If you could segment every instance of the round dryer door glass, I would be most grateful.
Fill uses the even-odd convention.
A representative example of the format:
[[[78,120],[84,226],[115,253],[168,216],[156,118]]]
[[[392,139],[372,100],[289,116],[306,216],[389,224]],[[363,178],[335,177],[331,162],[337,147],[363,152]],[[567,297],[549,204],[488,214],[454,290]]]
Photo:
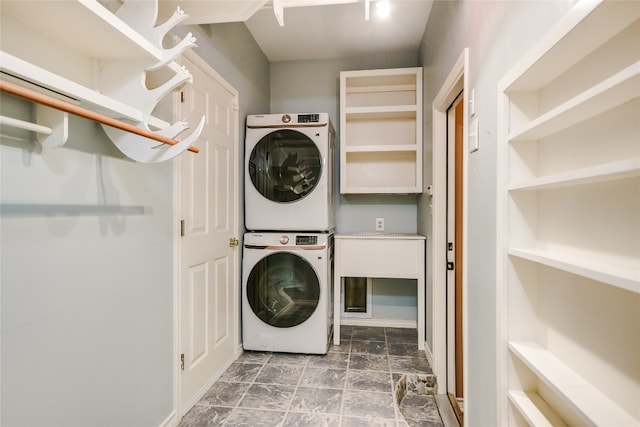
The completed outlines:
[[[312,266],[304,259],[294,254],[285,252],[279,252],[265,257],[256,264],[249,275],[246,288],[248,302],[253,312],[264,322],[274,327],[285,328],[296,326],[304,322],[312,316],[318,304],[320,293],[320,286],[318,278]]]
[[[319,181],[322,170],[322,161],[321,154],[316,145],[309,137],[298,131],[285,129],[272,132],[262,138],[256,145],[250,155],[248,168],[251,181],[258,192],[269,200],[280,203],[294,202],[311,193]]]

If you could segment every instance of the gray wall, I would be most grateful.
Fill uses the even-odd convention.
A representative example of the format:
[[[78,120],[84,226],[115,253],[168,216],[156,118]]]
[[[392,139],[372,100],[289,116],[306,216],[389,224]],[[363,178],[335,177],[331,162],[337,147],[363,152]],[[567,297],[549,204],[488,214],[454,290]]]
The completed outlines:
[[[28,132],[2,127],[0,141],[0,213],[1,355],[1,426],[159,426],[174,409],[174,321],[173,162],[143,165],[124,158],[95,123],[71,116],[70,141],[62,148],[43,150]],[[180,28],[180,32],[193,31],[198,38],[197,52],[240,92],[241,143],[244,139],[244,116],[269,108],[269,64],[243,24],[226,24],[213,27]],[[0,99],[0,113],[29,121],[34,112],[30,104],[3,95]],[[115,211],[99,208],[104,205],[115,206]]]
[[[468,370],[465,374],[468,385],[468,393],[465,397],[465,418],[471,426],[497,426],[496,409],[496,275],[495,267],[496,239],[496,167],[497,83],[509,69],[570,7],[575,1],[554,0],[550,1],[470,1],[460,2],[438,1],[434,3],[420,50],[420,61],[424,68],[425,90],[425,152],[430,153],[432,148],[431,109],[432,102],[448,74],[465,47],[470,47],[470,88],[475,88],[476,113],[479,118],[480,150],[469,155],[467,183],[469,220],[467,233],[468,315],[468,347],[464,349],[468,356]],[[419,228],[430,235],[429,198],[423,195],[419,202]],[[431,165],[425,163],[425,183],[432,182]]]
[[[123,158],[96,123],[71,117],[69,142],[62,148],[43,150],[33,139],[33,134],[3,127],[0,139],[0,180],[2,211],[0,218],[2,408],[1,423],[6,426],[65,425],[74,426],[159,425],[173,410],[173,199],[172,164],[138,164]],[[1,114],[31,120],[31,105],[7,96],[1,99]]]

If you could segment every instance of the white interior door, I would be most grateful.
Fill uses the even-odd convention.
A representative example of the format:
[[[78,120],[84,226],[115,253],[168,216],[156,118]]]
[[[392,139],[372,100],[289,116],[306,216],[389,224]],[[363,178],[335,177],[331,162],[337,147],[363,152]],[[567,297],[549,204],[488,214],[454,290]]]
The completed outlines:
[[[194,404],[233,359],[237,340],[237,322],[239,306],[239,247],[233,245],[238,236],[238,147],[237,92],[195,55],[188,55],[181,59],[193,76],[193,84],[185,86],[178,117],[187,119],[190,124],[197,124],[202,114],[206,114],[206,124],[197,144],[200,154],[184,153],[179,160],[179,212],[183,231],[179,246],[179,294],[180,349],[182,361],[179,403],[182,415]]]

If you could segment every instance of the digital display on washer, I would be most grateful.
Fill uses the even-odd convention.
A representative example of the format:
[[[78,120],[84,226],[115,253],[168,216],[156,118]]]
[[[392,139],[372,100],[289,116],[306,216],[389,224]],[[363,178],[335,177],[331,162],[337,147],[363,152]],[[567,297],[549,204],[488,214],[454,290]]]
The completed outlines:
[[[299,114],[298,117],[298,123],[315,123],[319,122],[319,114]]]
[[[296,236],[296,245],[316,245],[317,243],[317,236]]]

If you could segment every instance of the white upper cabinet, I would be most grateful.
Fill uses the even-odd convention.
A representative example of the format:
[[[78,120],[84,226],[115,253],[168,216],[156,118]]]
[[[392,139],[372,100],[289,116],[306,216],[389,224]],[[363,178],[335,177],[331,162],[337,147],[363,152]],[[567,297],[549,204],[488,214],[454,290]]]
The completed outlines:
[[[422,193],[422,68],[403,68],[397,69],[346,71],[340,73],[340,148],[341,168],[340,186],[342,194],[365,193]]]
[[[583,0],[506,75],[499,85],[499,142],[498,239],[499,353],[504,387],[501,402],[503,425],[640,426],[640,410],[640,240],[640,2]]]

